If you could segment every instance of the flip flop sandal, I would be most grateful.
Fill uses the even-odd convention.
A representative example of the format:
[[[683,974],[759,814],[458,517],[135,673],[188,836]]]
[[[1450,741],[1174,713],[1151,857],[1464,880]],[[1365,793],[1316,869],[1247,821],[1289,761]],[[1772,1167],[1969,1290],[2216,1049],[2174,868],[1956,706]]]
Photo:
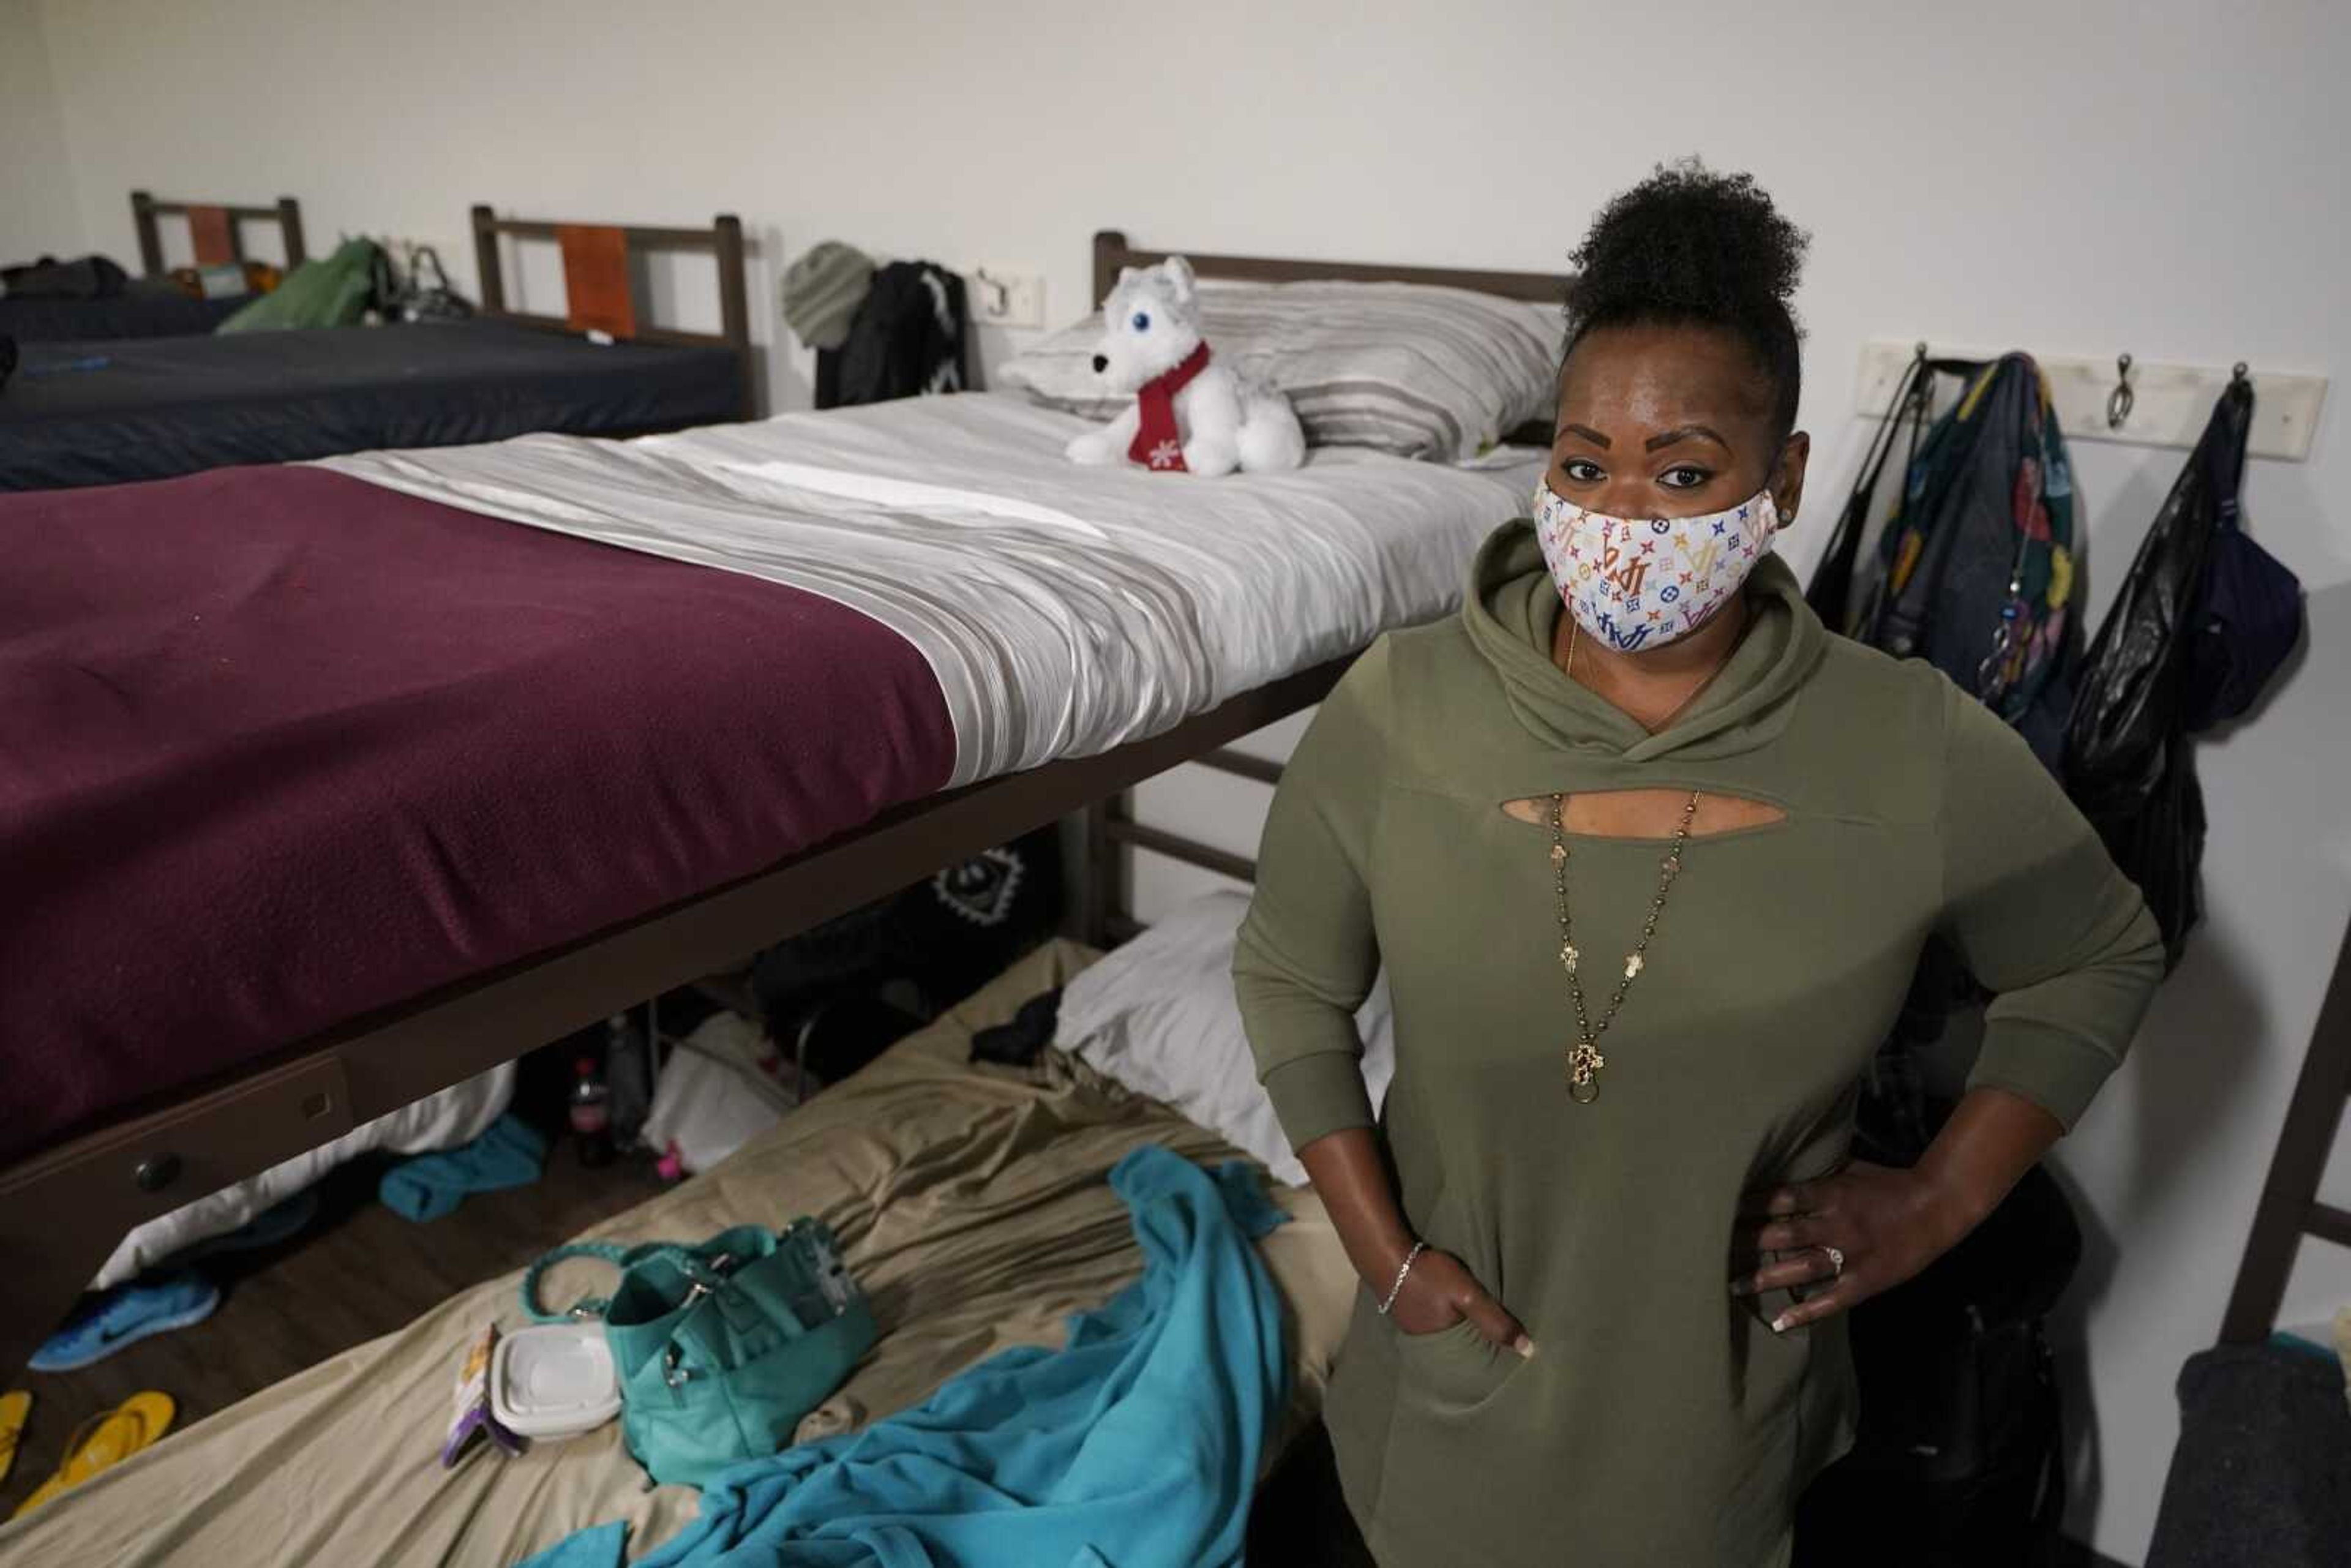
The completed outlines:
[[[113,1288],[49,1338],[34,1354],[27,1364],[36,1372],[68,1371],[92,1364],[146,1337],[201,1322],[216,1311],[222,1298],[218,1287],[196,1273],[182,1272],[151,1282],[135,1282]]]
[[[4,1481],[12,1470],[20,1436],[27,1422],[31,1402],[31,1394],[22,1391],[11,1391],[0,1396],[0,1481]]]
[[[54,1474],[19,1505],[12,1517],[20,1518],[158,1441],[169,1429],[176,1413],[175,1402],[168,1395],[149,1391],[134,1395],[114,1409],[93,1416],[76,1430],[68,1446],[67,1457]]]

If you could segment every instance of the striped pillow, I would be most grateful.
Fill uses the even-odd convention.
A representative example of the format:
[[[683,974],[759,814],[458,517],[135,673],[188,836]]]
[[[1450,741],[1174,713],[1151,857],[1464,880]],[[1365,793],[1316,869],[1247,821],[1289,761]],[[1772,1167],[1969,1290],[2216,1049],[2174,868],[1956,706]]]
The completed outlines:
[[[1450,461],[1467,458],[1522,425],[1551,417],[1563,327],[1559,308],[1440,286],[1330,281],[1274,284],[1202,279],[1199,287],[1203,331],[1219,361],[1287,392],[1312,444],[1367,446],[1401,455]],[[1050,406],[1104,421],[1117,414],[1129,398],[1106,392],[1090,363],[1102,331],[1100,311],[1019,354],[998,371],[998,380]]]

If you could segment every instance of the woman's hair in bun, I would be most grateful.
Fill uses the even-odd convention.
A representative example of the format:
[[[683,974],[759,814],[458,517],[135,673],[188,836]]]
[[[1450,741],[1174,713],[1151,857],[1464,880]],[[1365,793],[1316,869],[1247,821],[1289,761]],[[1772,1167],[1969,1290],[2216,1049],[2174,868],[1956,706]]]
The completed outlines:
[[[1694,158],[1658,167],[1650,177],[1611,199],[1571,258],[1576,270],[1567,293],[1568,351],[1592,329],[1625,325],[1704,325],[1734,332],[1747,344],[1770,387],[1774,428],[1782,440],[1794,428],[1801,390],[1801,336],[1789,305],[1798,282],[1809,236],[1782,214],[1749,173],[1716,173]]]

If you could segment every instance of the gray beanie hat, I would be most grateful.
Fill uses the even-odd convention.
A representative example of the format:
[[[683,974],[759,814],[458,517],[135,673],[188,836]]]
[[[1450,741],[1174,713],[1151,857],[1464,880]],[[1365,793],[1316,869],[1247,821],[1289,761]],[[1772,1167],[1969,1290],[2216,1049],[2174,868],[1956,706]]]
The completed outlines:
[[[818,350],[838,349],[847,337],[852,322],[869,290],[875,268],[872,259],[848,244],[829,240],[814,246],[788,266],[781,281],[781,308],[785,322],[807,347]]]

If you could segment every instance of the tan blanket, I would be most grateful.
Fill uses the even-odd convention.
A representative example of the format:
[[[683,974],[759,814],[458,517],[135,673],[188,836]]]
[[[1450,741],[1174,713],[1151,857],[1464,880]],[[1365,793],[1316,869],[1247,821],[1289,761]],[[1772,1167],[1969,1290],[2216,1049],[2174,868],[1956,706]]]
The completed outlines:
[[[1057,944],[1018,965],[955,1012],[801,1108],[716,1169],[588,1233],[625,1241],[700,1239],[726,1225],[819,1215],[836,1229],[883,1329],[878,1347],[799,1431],[804,1438],[857,1425],[915,1403],[949,1376],[1008,1345],[1059,1345],[1066,1312],[1102,1301],[1139,1275],[1142,1258],[1106,1173],[1131,1148],[1155,1142],[1200,1161],[1233,1157],[1217,1136],[1050,1051],[1033,1072],[966,1063],[969,1036],[1085,966],[1085,949]],[[635,1551],[651,1550],[695,1515],[696,1492],[651,1486],[622,1447],[618,1425],[507,1459],[478,1448],[451,1472],[437,1461],[463,1347],[484,1323],[523,1324],[512,1275],[461,1294],[401,1331],[345,1354],[202,1421],[20,1522],[0,1528],[0,1564],[16,1565],[414,1565],[510,1563],[590,1524],[627,1517]],[[1296,1377],[1285,1437],[1312,1416],[1343,1328],[1355,1282],[1317,1198],[1283,1190],[1291,1218],[1260,1245],[1287,1301]],[[611,1288],[611,1270],[570,1262],[546,1277],[549,1305]]]

